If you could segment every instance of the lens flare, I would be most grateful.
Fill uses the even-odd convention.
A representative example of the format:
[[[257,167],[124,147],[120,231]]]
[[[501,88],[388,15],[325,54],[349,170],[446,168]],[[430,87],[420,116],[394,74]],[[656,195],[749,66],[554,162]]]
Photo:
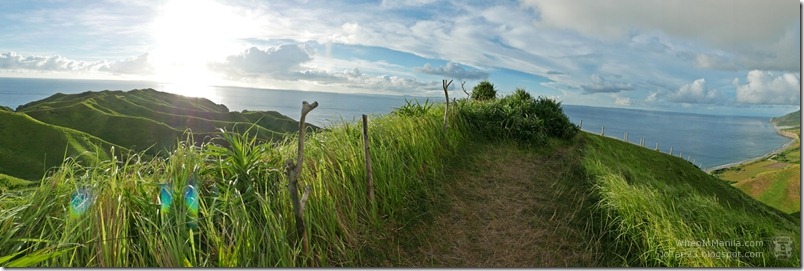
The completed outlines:
[[[159,201],[162,214],[163,213],[167,213],[170,208],[171,203],[172,205],[173,196],[170,190],[170,184],[159,184],[160,186],[160,194]]]
[[[186,205],[188,210],[189,220],[186,225],[194,230],[197,230],[198,226],[198,209],[199,205],[198,196],[198,192],[196,188],[192,185],[187,185],[185,188],[183,193]]]
[[[72,194],[71,198],[70,209],[70,213],[72,217],[77,217],[85,213],[88,208],[90,204],[91,196],[86,188],[80,188]]]

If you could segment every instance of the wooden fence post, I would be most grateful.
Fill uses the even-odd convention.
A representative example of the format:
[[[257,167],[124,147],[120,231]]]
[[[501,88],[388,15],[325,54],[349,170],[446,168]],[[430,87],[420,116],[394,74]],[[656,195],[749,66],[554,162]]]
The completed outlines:
[[[579,129],[582,130],[583,126],[583,120],[580,120]]]
[[[373,173],[370,155],[370,149],[368,135],[368,130],[367,115],[363,114],[362,116],[363,128],[363,140],[365,156],[367,174],[368,188],[368,196],[370,204],[374,204],[374,190],[373,177]]]
[[[605,127],[603,124],[601,132],[601,136],[605,136]]]
[[[318,106],[317,101],[310,104],[303,100],[302,106],[301,117],[299,121],[299,128],[297,156],[297,162],[294,163],[292,159],[286,160],[285,167],[289,182],[288,187],[293,208],[295,220],[297,237],[301,239],[303,252],[309,254],[309,243],[306,232],[304,221],[304,207],[309,197],[310,185],[306,186],[301,199],[299,199],[297,182],[302,170],[303,166],[305,131],[305,119],[307,114]]]
[[[673,147],[670,147],[669,155],[670,154],[672,157],[673,153]]]
[[[640,146],[643,147],[644,147],[644,138],[641,138],[640,141]]]
[[[624,141],[628,142],[628,134],[626,131],[624,134]]]

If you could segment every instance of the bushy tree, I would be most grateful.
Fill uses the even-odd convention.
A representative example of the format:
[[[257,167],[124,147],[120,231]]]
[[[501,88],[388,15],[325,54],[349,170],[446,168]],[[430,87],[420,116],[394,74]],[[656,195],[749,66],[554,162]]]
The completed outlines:
[[[494,89],[494,85],[488,81],[484,80],[479,83],[473,89],[471,95],[471,99],[478,100],[492,100],[496,98],[497,91]]]

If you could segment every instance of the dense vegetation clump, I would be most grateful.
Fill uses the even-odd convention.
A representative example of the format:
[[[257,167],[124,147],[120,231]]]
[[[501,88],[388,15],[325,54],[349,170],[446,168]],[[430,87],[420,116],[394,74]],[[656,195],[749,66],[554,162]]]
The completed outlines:
[[[575,136],[579,131],[578,127],[571,123],[569,119],[563,112],[560,102],[541,97],[534,99],[525,89],[517,89],[514,93],[497,100],[485,102],[462,100],[458,102],[458,112],[476,133],[489,139],[509,139],[536,145],[544,144],[550,136],[563,139],[569,139]]]
[[[497,91],[495,89],[493,84],[486,80],[479,82],[473,89],[471,93],[471,99],[476,100],[491,100],[496,98]]]

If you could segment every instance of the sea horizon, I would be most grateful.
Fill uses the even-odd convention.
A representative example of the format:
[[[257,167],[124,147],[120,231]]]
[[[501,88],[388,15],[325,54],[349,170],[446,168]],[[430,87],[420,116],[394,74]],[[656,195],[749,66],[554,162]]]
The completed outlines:
[[[660,151],[668,153],[671,146],[675,155],[687,159],[705,170],[752,159],[763,156],[784,146],[790,140],[778,134],[770,123],[770,118],[763,116],[741,116],[609,107],[569,104],[562,104],[564,111],[574,124],[583,124],[582,129],[588,132],[600,134],[603,125],[607,136],[624,139],[625,133],[629,134],[629,142],[637,144],[644,138],[646,148],[654,148],[658,142]],[[409,100],[443,102],[443,97],[421,97],[409,95],[401,96],[381,94],[347,93],[221,86],[209,86],[199,91],[169,89],[174,85],[149,81],[20,78],[0,77],[0,104],[15,109],[21,105],[46,98],[56,93],[73,94],[89,91],[142,89],[149,88],[181,95],[206,98],[216,103],[225,105],[230,111],[257,110],[278,112],[298,121],[301,101],[318,101],[321,106],[306,117],[309,123],[319,126],[337,125],[343,121],[354,122],[363,114],[371,115],[388,114],[395,108],[403,105]],[[682,129],[672,127],[680,123],[688,124]],[[707,135],[714,133],[718,141]],[[451,98],[463,97],[462,94]]]

